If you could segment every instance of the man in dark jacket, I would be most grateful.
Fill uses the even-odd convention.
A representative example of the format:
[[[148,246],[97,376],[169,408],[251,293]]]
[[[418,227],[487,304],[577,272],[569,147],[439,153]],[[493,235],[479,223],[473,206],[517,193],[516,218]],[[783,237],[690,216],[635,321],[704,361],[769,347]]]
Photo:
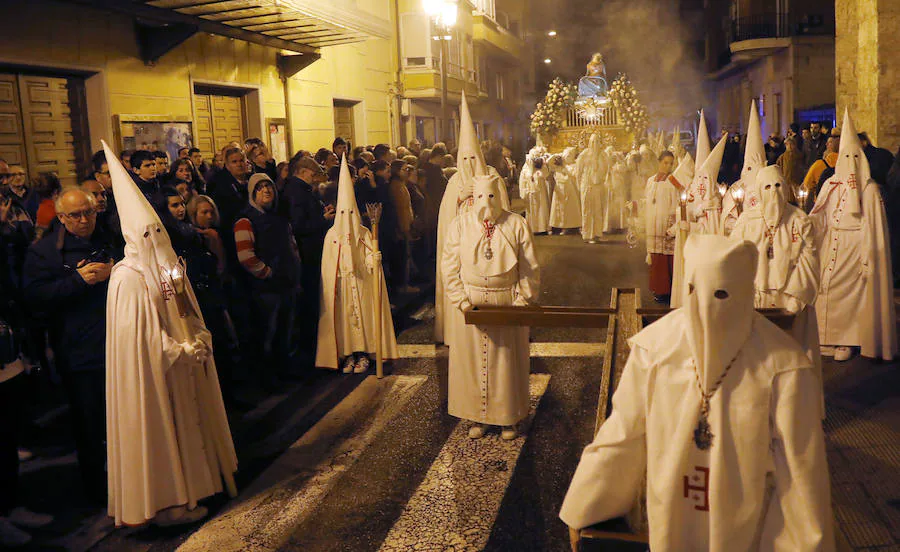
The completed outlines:
[[[105,327],[107,286],[113,262],[122,258],[122,251],[114,246],[112,237],[96,228],[96,205],[93,196],[79,189],[72,189],[63,193],[56,202],[57,217],[63,225],[29,248],[23,270],[25,297],[34,310],[49,314],[50,340],[70,404],[70,415],[73,421],[79,464],[86,492],[94,500],[105,505],[107,483],[104,465],[106,460],[105,433]]]
[[[134,179],[138,187],[151,204],[155,204],[162,200],[159,192],[160,188],[158,182],[158,167],[156,162],[155,153],[144,150],[137,150],[131,157]]]
[[[288,215],[299,250],[303,265],[301,284],[303,291],[297,311],[299,324],[304,343],[304,353],[311,355],[310,362],[314,356],[319,306],[319,293],[322,253],[325,235],[333,222],[335,215],[334,206],[325,206],[311,184],[325,174],[320,165],[308,156],[292,161],[292,173],[286,181],[283,196],[284,206],[283,211]]]
[[[882,188],[886,187],[888,174],[894,161],[894,157],[889,150],[877,147],[872,144],[867,134],[864,132],[858,134],[861,143],[866,157],[869,163],[871,176]]]

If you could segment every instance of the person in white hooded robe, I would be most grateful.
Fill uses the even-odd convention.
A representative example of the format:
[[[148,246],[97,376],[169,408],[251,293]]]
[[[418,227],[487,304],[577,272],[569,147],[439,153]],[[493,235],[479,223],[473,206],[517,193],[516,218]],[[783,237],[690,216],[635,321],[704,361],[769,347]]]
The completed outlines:
[[[531,170],[528,178],[520,181],[520,194],[526,202],[526,219],[534,234],[547,234],[550,230],[550,203],[544,158],[538,155],[528,162]]]
[[[377,324],[380,328],[382,359],[389,360],[398,358],[397,347],[388,295],[381,264],[382,254],[376,250],[370,230],[363,226],[354,192],[354,185],[344,156],[341,163],[334,223],[325,236],[322,258],[322,279],[320,312],[316,358],[316,367],[335,369],[342,367],[344,373],[363,373],[367,371],[377,350]],[[377,285],[380,289],[380,319],[376,319]]]
[[[125,259],[113,267],[107,295],[107,422],[108,512],[117,525],[140,525],[150,521],[160,525],[194,522],[207,514],[197,501],[223,491],[223,478],[230,495],[236,495],[233,478],[237,462],[211,349],[211,337],[205,326],[182,260],[176,257],[165,229],[158,217],[110,148],[103,142],[125,241]]]
[[[754,273],[758,262],[754,245],[713,235],[690,236],[686,248],[686,303],[628,340],[631,352],[612,400],[612,411],[582,455],[561,508],[560,518],[574,530],[627,514],[645,489],[650,548],[654,552],[709,551],[713,552],[789,550],[793,552],[834,551],[830,485],[820,411],[822,388],[808,358],[791,337],[754,310]]]
[[[608,168],[608,160],[605,153],[601,148],[600,137],[596,134],[591,134],[588,147],[577,157],[576,170],[581,200],[581,232],[584,242],[596,243],[603,232],[603,204],[605,192],[604,185]]]
[[[722,199],[722,210],[720,228],[724,235],[729,235],[736,221],[743,211],[755,207],[760,203],[755,182],[755,176],[757,172],[768,165],[766,157],[759,116],[756,102],[754,99],[751,103],[743,166],[740,179],[731,186]]]
[[[550,217],[550,227],[558,230],[562,233],[579,228],[582,220],[581,213],[580,193],[576,179],[574,161],[574,148],[567,148],[562,155],[553,155],[550,159],[548,164],[554,182],[551,202]]]
[[[688,205],[688,189],[693,179],[694,169],[693,162],[686,153],[669,178],[669,182],[677,188],[678,198],[675,210],[675,222],[667,231],[668,235],[674,238],[672,269],[671,291],[669,301],[671,308],[679,308],[682,304],[682,284],[684,272],[684,262],[683,251],[690,227]]]
[[[731,233],[733,239],[755,243],[759,254],[756,274],[754,304],[756,308],[781,308],[795,315],[791,333],[807,354],[814,366],[818,377],[822,378],[822,368],[817,325],[814,305],[818,293],[820,276],[818,255],[814,244],[812,223],[804,211],[788,203],[785,196],[785,180],[778,166],[768,166],[758,172],[755,179],[759,187],[760,207],[746,211],[737,221]]]
[[[532,235],[525,219],[504,209],[499,197],[500,179],[494,176],[476,177],[474,209],[457,217],[450,228],[442,259],[442,269],[446,284],[446,293],[460,316],[466,311],[479,306],[523,306],[535,303],[538,297],[539,267],[535,254]],[[529,408],[529,329],[525,327],[465,325],[453,331],[455,342],[449,351],[448,411],[451,415],[475,422],[468,433],[471,438],[483,437],[487,425],[503,427],[501,438],[508,440],[516,437],[515,424],[526,416]]]
[[[451,224],[458,214],[471,210],[473,203],[472,197],[475,177],[489,174],[499,176],[496,169],[487,165],[479,144],[469,109],[465,92],[462,92],[460,107],[460,132],[457,156],[457,171],[449,180],[442,197],[439,209],[436,258],[435,307],[434,340],[452,347],[451,327],[460,325],[461,317],[450,303],[444,290],[444,284],[441,272],[441,261],[444,242]],[[504,209],[509,209],[510,203],[505,184],[499,191]],[[455,325],[447,318],[457,318]]]
[[[853,355],[850,347],[859,347],[863,356],[891,360],[897,355],[897,339],[890,242],[886,214],[879,185],[870,177],[870,168],[849,113],[845,112],[835,173],[823,184],[810,215],[820,259],[821,285],[816,303],[820,341],[822,345],[837,346],[834,352],[835,360],[846,361]]]
[[[619,232],[625,227],[626,201],[630,190],[629,173],[624,154],[616,151],[610,158],[610,168],[607,174],[605,186],[605,197],[603,203],[603,232],[608,234]]]

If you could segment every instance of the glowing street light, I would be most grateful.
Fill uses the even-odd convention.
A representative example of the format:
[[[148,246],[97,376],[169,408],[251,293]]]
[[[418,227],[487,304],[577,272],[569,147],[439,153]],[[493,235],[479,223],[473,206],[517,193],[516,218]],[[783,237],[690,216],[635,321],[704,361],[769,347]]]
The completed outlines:
[[[554,30],[552,30],[547,33],[547,36],[551,37],[555,37],[557,36],[557,32]]]
[[[441,90],[441,139],[445,139],[449,134],[448,128],[449,116],[447,97],[447,70],[448,44],[453,38],[452,28],[457,24],[459,8],[456,0],[422,0],[422,7],[433,23],[433,40],[440,42],[440,68]]]
[[[546,58],[543,60],[545,64],[550,64],[552,62],[551,58]]]

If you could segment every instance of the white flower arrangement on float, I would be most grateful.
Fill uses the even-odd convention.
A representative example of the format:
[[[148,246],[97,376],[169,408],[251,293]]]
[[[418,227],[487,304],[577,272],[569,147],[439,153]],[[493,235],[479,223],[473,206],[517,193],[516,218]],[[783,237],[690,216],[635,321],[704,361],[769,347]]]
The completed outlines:
[[[609,97],[619,112],[626,130],[637,136],[642,135],[648,126],[649,118],[646,108],[639,100],[637,91],[625,74],[620,73],[613,82],[609,91]]]
[[[576,94],[576,87],[557,77],[550,84],[543,102],[539,102],[530,117],[530,129],[533,136],[541,135],[547,137],[555,135],[562,126],[566,110],[573,106]]]

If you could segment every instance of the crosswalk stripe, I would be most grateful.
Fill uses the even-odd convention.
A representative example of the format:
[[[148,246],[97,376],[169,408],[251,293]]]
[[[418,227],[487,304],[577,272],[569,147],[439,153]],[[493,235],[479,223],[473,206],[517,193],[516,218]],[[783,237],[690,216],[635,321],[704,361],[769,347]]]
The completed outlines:
[[[549,384],[550,374],[532,374],[530,378],[530,407],[528,417],[520,426],[522,434],[514,440],[504,442],[496,432],[489,433],[483,439],[475,440],[468,438],[469,423],[461,422],[454,429],[427,473],[380,547],[380,552],[394,552],[456,550],[482,550],[487,543],[502,501],[514,471],[537,407]]]
[[[229,508],[205,524],[177,549],[183,552],[207,551],[226,552],[268,552],[277,550],[288,541],[292,533],[313,511],[342,475],[353,466],[362,453],[419,390],[428,376],[390,376],[381,380],[371,376],[366,379],[282,455],[251,485],[242,492]],[[327,437],[347,431],[350,423],[349,437],[335,440]]]
[[[602,357],[606,346],[602,343],[564,342],[557,343],[545,342],[530,343],[530,356],[534,358],[561,358],[584,357]],[[446,356],[448,351],[447,347],[438,347],[433,344],[398,344],[398,356],[405,359],[414,358],[434,358]]]

